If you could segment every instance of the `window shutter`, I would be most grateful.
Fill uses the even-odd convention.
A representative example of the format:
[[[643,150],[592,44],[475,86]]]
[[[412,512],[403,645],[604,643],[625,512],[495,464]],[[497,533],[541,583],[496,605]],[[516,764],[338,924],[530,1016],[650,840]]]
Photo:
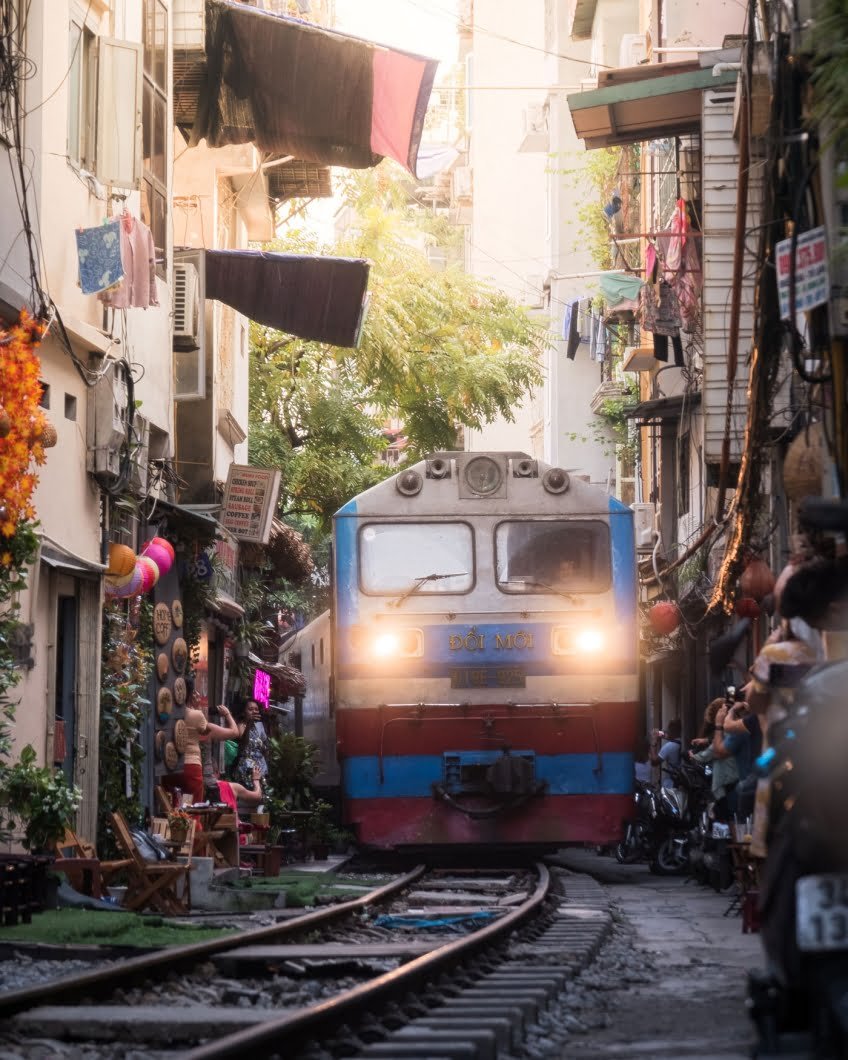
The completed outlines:
[[[141,177],[141,148],[142,44],[111,38],[99,38],[97,127],[96,146],[96,174],[101,183],[124,188],[137,188]]]

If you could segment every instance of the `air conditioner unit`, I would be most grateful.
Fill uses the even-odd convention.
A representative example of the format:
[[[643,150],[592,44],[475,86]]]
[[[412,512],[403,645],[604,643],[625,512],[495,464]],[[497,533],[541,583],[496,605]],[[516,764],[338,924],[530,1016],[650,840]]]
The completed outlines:
[[[645,34],[623,34],[620,45],[619,62],[619,67],[629,67],[639,65],[647,59],[648,51],[648,43]]]
[[[173,307],[173,331],[174,345],[193,349],[198,347],[200,326],[199,277],[197,265],[187,261],[181,261],[174,264]]]
[[[196,249],[175,251],[172,301],[173,323],[173,344],[175,360],[175,399],[180,400],[204,398],[206,393],[205,266],[205,251]]]
[[[523,110],[523,133],[521,142],[519,146],[519,152],[547,151],[549,144],[548,111],[546,105],[537,103],[526,106]]]
[[[110,362],[95,386],[88,390],[87,431],[87,449],[86,468],[101,483],[108,486],[116,482],[120,475],[126,440],[126,432],[128,397],[126,382],[122,370],[118,370],[115,362]]]
[[[133,418],[132,433],[130,440],[130,472],[129,481],[134,490],[143,494],[147,493],[148,477],[150,426],[149,421],[144,417],[136,413]]]
[[[656,506],[652,503],[635,503],[630,506],[634,513],[634,534],[637,551],[644,552],[649,552],[653,549],[656,539],[655,527],[656,521]]]

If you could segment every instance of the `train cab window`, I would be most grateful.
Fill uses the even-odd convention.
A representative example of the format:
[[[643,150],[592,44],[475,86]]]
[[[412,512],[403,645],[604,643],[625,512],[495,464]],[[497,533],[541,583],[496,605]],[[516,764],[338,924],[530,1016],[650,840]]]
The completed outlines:
[[[404,594],[413,591],[421,595],[469,592],[474,583],[475,558],[472,528],[467,523],[375,523],[364,526],[360,532],[360,583],[363,592],[374,595]]]
[[[515,593],[600,592],[609,587],[611,575],[610,562],[610,540],[608,526],[601,521],[570,520],[566,521],[513,521],[500,523],[495,530],[497,585],[501,591]]]

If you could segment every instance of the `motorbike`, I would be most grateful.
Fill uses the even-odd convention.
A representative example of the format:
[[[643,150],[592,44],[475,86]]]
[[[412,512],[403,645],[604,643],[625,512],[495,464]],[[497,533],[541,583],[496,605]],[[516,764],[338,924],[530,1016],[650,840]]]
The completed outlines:
[[[622,864],[632,864],[642,860],[651,860],[654,853],[654,823],[658,815],[657,800],[657,793],[651,785],[638,780],[635,782],[634,801],[634,816],[626,822],[624,836],[616,848],[615,853],[616,860]]]
[[[655,852],[650,864],[651,871],[659,875],[681,875],[689,870],[691,853],[701,829],[709,786],[703,767],[683,759],[678,767],[665,766],[674,783],[673,788],[661,787],[659,793],[659,814],[657,819]]]

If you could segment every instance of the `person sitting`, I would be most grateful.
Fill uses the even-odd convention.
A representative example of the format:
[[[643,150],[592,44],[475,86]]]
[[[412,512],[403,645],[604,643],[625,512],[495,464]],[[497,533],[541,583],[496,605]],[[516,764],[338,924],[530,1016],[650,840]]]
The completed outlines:
[[[675,770],[680,766],[681,758],[681,738],[682,726],[679,717],[668,722],[665,732],[657,732],[651,750],[651,760],[654,765],[659,765],[661,770],[661,783],[663,787],[674,787],[674,779],[667,767]],[[657,743],[661,740],[661,744],[657,751]]]

